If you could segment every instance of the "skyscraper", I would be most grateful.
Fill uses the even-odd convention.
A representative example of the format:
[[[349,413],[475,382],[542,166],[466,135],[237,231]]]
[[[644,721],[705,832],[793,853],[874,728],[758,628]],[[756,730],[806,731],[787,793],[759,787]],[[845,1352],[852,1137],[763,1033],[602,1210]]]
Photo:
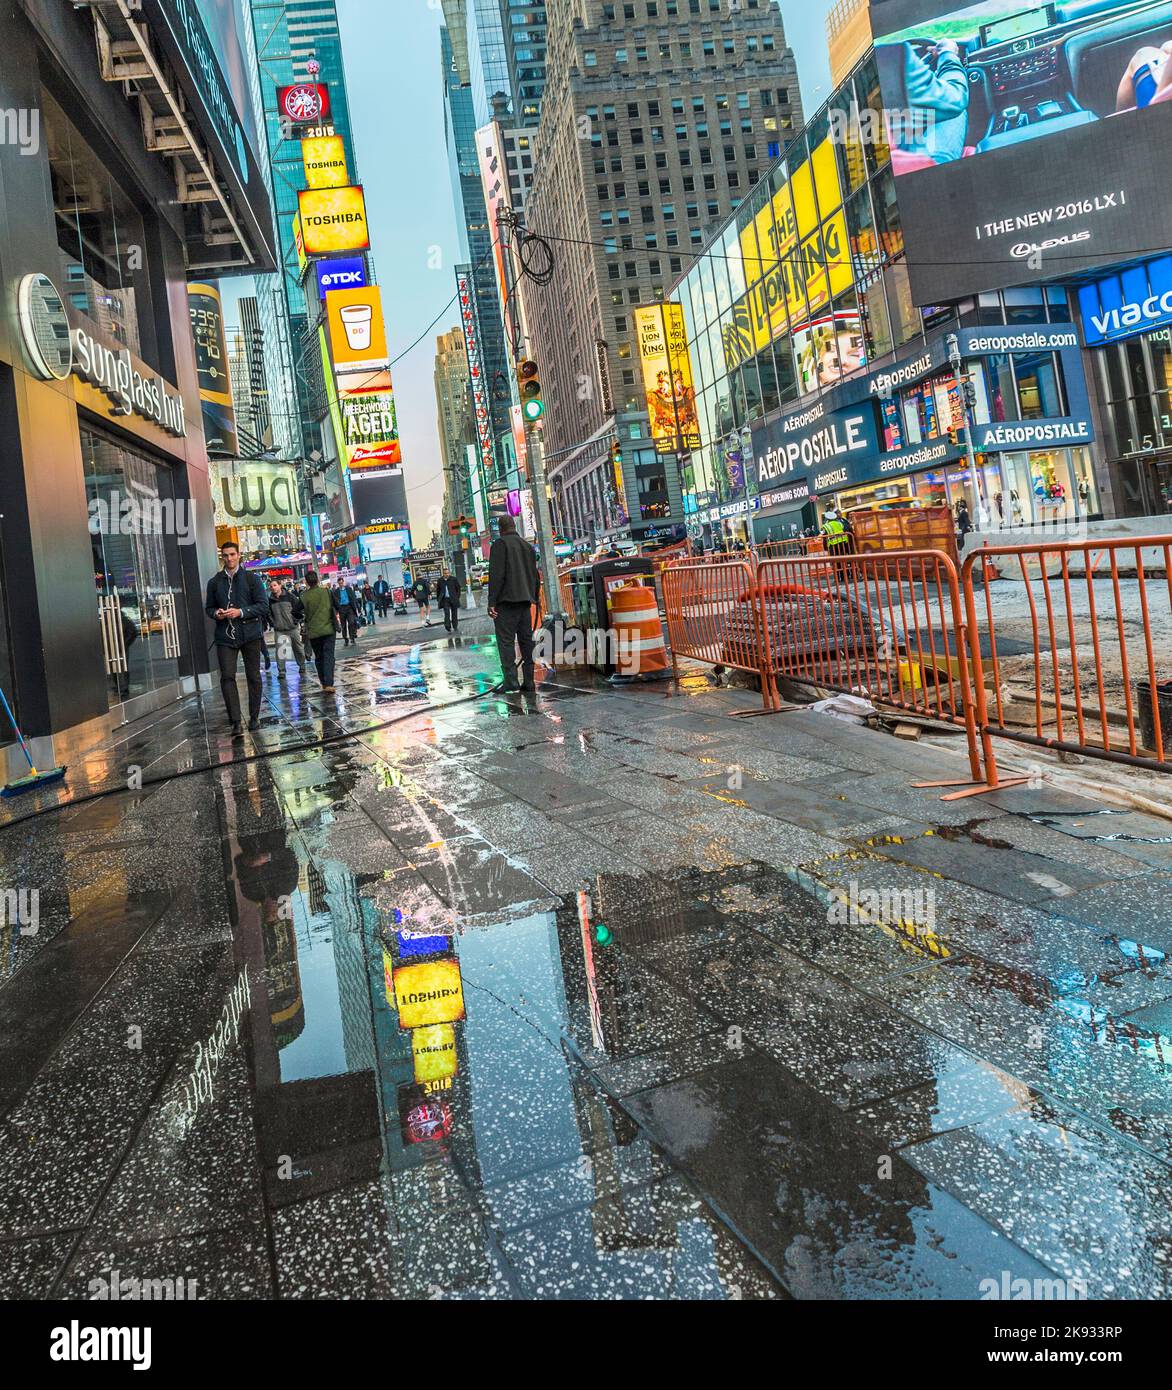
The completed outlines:
[[[444,0],[444,13],[452,27],[441,28],[441,60],[444,84],[445,130],[461,246],[461,260],[471,266],[482,336],[480,346],[494,438],[497,442],[496,476],[503,484],[511,458],[512,365],[506,347],[504,325],[492,252],[495,230],[490,226],[481,177],[476,138],[477,127],[492,118],[491,107],[483,122],[477,120],[473,95],[472,54],[483,55],[486,49],[477,42],[472,23],[475,13],[471,5],[495,4],[495,0]],[[501,58],[492,71],[499,73]],[[507,86],[507,62],[503,69]],[[497,35],[501,33],[497,12]]]
[[[635,324],[635,308],[655,304],[776,158],[801,116],[797,76],[776,0],[682,0],[669,4],[617,4],[594,0],[547,0],[549,45],[536,174],[525,210],[528,230],[549,236],[557,268],[550,285],[526,291],[533,352],[543,372],[547,461],[562,530],[583,540],[628,529],[634,537],[684,524],[675,456],[657,453],[650,438]],[[610,451],[619,442],[624,464],[616,469]]]
[[[513,101],[513,124],[520,127],[535,127],[539,122],[546,75],[547,29],[546,0],[500,0]]]
[[[455,328],[437,337],[434,376],[437,405],[437,423],[444,473],[445,523],[461,515],[473,513],[473,501],[466,455],[466,447],[474,442],[471,416],[470,383],[464,335],[460,328]]]

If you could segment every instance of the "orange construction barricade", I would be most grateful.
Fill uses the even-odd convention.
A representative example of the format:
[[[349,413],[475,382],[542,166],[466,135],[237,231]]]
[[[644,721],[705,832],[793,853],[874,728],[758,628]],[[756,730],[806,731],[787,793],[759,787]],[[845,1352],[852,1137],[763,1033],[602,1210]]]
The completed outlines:
[[[667,671],[667,655],[655,590],[649,586],[630,584],[612,590],[610,596],[611,622],[616,640],[616,674],[622,678]]]

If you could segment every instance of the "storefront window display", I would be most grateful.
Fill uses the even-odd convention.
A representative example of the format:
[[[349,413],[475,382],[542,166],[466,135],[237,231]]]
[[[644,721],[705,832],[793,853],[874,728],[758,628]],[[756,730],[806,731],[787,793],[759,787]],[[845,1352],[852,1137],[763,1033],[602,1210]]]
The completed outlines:
[[[187,519],[177,508],[171,471],[98,430],[82,427],[81,439],[96,593],[98,597],[117,597],[127,670],[109,676],[110,703],[116,704],[179,680],[177,656],[168,653],[169,637],[176,637],[181,648],[189,644],[183,625],[184,604],[177,547],[181,535],[188,535]]]

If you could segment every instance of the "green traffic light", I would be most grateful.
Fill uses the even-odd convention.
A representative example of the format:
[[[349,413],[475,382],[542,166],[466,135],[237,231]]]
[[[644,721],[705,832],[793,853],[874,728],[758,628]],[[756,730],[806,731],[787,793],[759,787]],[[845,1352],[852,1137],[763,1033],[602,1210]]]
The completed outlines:
[[[525,402],[523,406],[523,411],[525,418],[529,421],[535,421],[543,416],[544,410],[543,402],[539,399],[530,399]]]

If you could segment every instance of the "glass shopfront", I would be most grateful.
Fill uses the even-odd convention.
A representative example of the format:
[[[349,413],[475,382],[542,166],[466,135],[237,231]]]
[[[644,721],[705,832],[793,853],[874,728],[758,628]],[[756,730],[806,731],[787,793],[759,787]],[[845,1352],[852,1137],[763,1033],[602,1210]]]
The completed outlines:
[[[96,596],[95,619],[102,627],[111,706],[171,685],[179,680],[179,652],[189,646],[178,552],[179,542],[195,540],[182,502],[177,506],[172,471],[109,433],[82,425],[81,438]]]
[[[1123,515],[1146,515],[1172,512],[1172,328],[1161,327],[1120,342],[1111,342],[1094,352],[1098,360],[1099,380],[1112,433],[1120,488],[1119,507]]]

